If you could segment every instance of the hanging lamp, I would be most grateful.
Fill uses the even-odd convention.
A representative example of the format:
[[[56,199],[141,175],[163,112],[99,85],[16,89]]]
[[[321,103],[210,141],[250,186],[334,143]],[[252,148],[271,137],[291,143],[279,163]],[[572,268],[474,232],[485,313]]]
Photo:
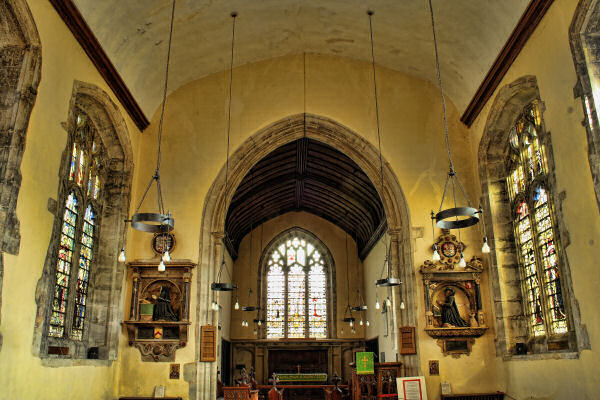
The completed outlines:
[[[346,232],[345,237],[346,263],[346,267],[347,289],[347,305],[344,312],[343,321],[344,322],[348,323],[351,328],[353,328],[355,320],[352,313],[353,311],[352,307],[350,304],[350,296],[349,283],[350,277],[349,273],[348,252],[348,235]]]
[[[227,197],[228,179],[229,151],[230,139],[231,117],[232,89],[233,67],[235,35],[235,24],[237,15],[236,11],[231,13],[232,21],[232,37],[230,69],[229,90],[227,124],[227,137],[226,160],[224,196],[224,200],[225,202]],[[232,291],[238,288],[232,283],[224,282],[220,282],[221,274],[224,268],[228,273],[231,280],[231,276],[227,267],[225,259],[225,249],[224,247],[222,262],[218,273],[216,282],[211,283],[211,290],[216,291]]]
[[[251,221],[250,228],[250,243],[249,248],[250,246],[249,257],[249,264],[250,270],[249,275],[252,279],[253,275],[252,273],[253,269],[252,267],[253,263],[253,227],[254,227],[253,223],[254,221],[252,216]],[[242,306],[242,311],[249,312],[253,312],[259,310],[259,307],[250,305],[250,302],[252,294],[252,288],[250,287],[248,291],[248,295],[247,306]],[[254,187],[254,175],[251,171],[251,187]],[[258,285],[258,278],[257,280],[257,287]]]
[[[371,51],[374,88],[374,96],[376,115],[376,123],[378,139],[380,170],[380,193],[383,198],[384,190],[385,192],[384,179],[381,140],[381,135],[379,115],[378,98],[374,52],[374,46],[372,22],[373,11],[369,10],[367,13],[369,17]],[[388,252],[388,245],[384,242],[386,249],[385,253],[386,253],[384,261],[383,268],[386,272],[386,276],[377,280],[376,282],[376,286],[389,287],[399,286],[401,283],[400,279],[393,276],[393,272],[391,264],[389,261]]]
[[[432,220],[435,219],[437,226],[442,229],[460,229],[472,226],[478,223],[480,211],[472,206],[470,201],[455,170],[451,154],[449,139],[447,118],[446,103],[440,70],[438,49],[434,15],[432,1],[428,0],[430,13],[434,44],[435,54],[436,72],[442,100],[444,131],[446,150],[449,162],[449,170],[445,184],[443,193],[438,212],[434,214],[432,210],[431,216]],[[445,199],[449,187],[451,188],[453,203],[451,208],[443,209]],[[458,186],[460,192],[466,201],[467,206],[458,206],[456,197],[457,191],[456,186]],[[434,260],[437,259],[436,253],[438,249],[434,247]]]
[[[173,0],[172,7],[165,73],[161,113],[158,129],[158,140],[156,169],[145,189],[144,193],[131,219],[126,219],[125,223],[129,222],[132,228],[143,232],[168,234],[174,227],[174,219],[169,211],[165,211],[160,176],[160,170],[162,158],[161,148],[162,134],[168,87],[169,70],[173,32],[175,8],[176,1]],[[156,212],[149,212],[141,213],[140,209],[154,183],[156,184],[157,194],[157,208]],[[159,271],[165,271],[165,261],[170,261],[170,257],[167,247],[163,245],[163,252],[159,266]],[[126,262],[126,257],[124,245],[125,240],[123,240],[123,246],[118,257],[118,262]]]
[[[259,330],[262,325],[265,321],[261,316],[262,312],[262,308],[261,307],[257,307],[257,316],[254,320],[255,324],[257,325]],[[264,224],[265,223],[261,224],[260,244],[259,251],[262,252],[263,250],[263,238],[264,228]],[[260,287],[258,284],[258,279],[257,281],[257,304],[258,302],[259,297],[260,299]],[[257,267],[257,272],[260,273],[260,262]]]

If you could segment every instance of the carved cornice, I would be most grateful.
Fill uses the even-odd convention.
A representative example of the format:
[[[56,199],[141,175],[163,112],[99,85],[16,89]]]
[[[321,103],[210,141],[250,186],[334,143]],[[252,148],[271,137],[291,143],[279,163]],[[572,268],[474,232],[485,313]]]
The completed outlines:
[[[506,74],[536,28],[553,2],[553,0],[531,0],[531,1],[502,49],[461,117],[461,121],[466,125],[470,127],[475,120]]]
[[[426,328],[425,330],[431,337],[436,338],[445,338],[474,337],[480,337],[485,333],[488,328],[486,327],[467,327],[463,328],[457,327],[450,328]]]

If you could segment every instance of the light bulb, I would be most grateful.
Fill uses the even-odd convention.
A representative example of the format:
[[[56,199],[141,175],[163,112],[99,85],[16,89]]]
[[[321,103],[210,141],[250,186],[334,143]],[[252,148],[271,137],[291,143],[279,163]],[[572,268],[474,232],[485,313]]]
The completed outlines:
[[[490,248],[488,244],[487,237],[485,237],[483,238],[482,253],[486,254],[490,252]]]
[[[158,266],[158,271],[160,272],[164,272],[166,269],[166,265],[165,267],[164,261],[161,260],[161,261]]]
[[[432,256],[432,260],[435,261],[440,261],[441,258],[440,255],[437,250],[437,246],[435,246],[434,251]]]
[[[352,319],[349,323],[350,327],[354,327],[352,326],[354,325]]]
[[[162,256],[162,260],[165,262],[170,262],[171,260],[171,258],[168,250],[164,252]]]
[[[380,309],[380,304],[377,298],[376,300],[375,307],[377,310]]]
[[[243,319],[241,322],[241,326],[244,327],[245,326],[245,322]]]
[[[211,305],[212,310],[217,311],[218,311],[219,307],[218,303],[215,301],[213,301]]]
[[[361,318],[359,324],[361,326],[363,325],[363,321]]]
[[[254,329],[253,334],[256,336],[258,332],[256,331],[258,330]]]
[[[258,320],[257,324],[259,325],[257,326],[261,326],[262,324],[262,320]]]
[[[122,248],[118,257],[118,261],[122,263],[126,262],[126,256],[124,248]]]
[[[235,310],[239,310],[240,306],[237,297],[236,300],[234,307]]]
[[[386,302],[386,306],[389,307],[392,305],[390,298],[389,297],[384,301]]]
[[[405,309],[405,305],[404,301],[401,301],[400,305],[400,309],[403,309],[401,310]]]
[[[344,329],[342,328],[340,332],[341,335],[345,334],[344,333]]]
[[[355,334],[356,332],[356,331],[353,327],[352,329],[352,334]]]
[[[371,325],[370,324],[369,320],[366,320],[366,323],[365,323],[367,327]]]
[[[458,264],[459,266],[464,268],[465,266],[466,268],[466,263],[464,257],[464,256],[461,252],[461,255],[460,260]]]

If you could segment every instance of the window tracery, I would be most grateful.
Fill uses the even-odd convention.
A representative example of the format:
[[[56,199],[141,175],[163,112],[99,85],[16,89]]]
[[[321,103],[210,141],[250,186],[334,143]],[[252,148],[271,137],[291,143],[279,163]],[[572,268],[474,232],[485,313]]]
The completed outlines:
[[[327,293],[328,269],[323,252],[316,243],[311,242],[311,238],[293,231],[290,235],[285,235],[285,239],[267,254],[266,269],[266,337],[270,339],[287,338],[311,338],[324,339],[328,337],[328,304]]]
[[[521,283],[523,295],[523,305],[531,335],[535,337],[565,335],[568,331],[567,315],[563,301],[559,258],[557,253],[560,247],[556,233],[556,218],[554,214],[553,202],[548,190],[548,170],[545,149],[540,137],[542,122],[537,100],[527,106],[511,129],[509,136],[509,149],[507,186],[513,212],[512,218],[521,274]]]
[[[52,337],[79,340],[83,339],[86,323],[88,290],[90,274],[92,269],[97,239],[97,228],[99,224],[99,211],[101,207],[102,162],[104,153],[103,147],[94,128],[86,114],[80,111],[77,116],[74,131],[69,135],[70,161],[67,175],[63,186],[67,194],[64,202],[62,213],[63,217],[56,260],[54,295],[50,317],[48,335]]]

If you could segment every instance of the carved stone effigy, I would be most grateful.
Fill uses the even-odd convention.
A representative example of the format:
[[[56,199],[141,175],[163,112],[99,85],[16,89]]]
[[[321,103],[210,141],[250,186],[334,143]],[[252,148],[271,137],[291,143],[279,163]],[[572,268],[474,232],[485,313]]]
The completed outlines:
[[[465,250],[465,245],[457,240],[455,235],[445,229],[436,241],[437,248],[440,249],[440,260],[435,262],[426,260],[420,268],[424,285],[425,303],[426,334],[437,340],[445,355],[459,356],[470,353],[474,338],[482,336],[487,330],[481,297],[480,279],[484,269],[481,258],[473,257],[467,262],[465,267],[459,267],[460,255]]]

